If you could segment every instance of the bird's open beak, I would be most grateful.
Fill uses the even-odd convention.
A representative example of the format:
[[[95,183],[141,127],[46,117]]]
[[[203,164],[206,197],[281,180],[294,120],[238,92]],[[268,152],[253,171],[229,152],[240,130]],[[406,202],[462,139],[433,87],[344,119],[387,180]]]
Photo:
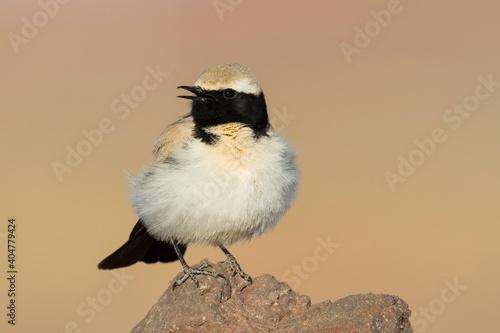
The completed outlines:
[[[206,98],[213,98],[213,96],[204,91],[197,87],[193,86],[180,86],[176,88],[179,89],[184,89],[195,94],[196,95],[190,95],[188,96],[184,95],[178,96],[176,97],[194,100],[202,100]]]

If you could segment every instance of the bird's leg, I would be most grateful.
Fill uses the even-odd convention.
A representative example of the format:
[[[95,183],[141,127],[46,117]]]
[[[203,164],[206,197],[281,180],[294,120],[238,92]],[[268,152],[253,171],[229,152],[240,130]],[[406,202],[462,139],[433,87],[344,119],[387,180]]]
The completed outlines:
[[[242,270],[235,258],[224,246],[220,245],[221,250],[224,252],[227,257],[227,259],[221,263],[229,263],[233,272],[233,276],[237,273],[238,273],[240,277],[252,283],[252,278]]]
[[[216,272],[205,270],[205,268],[213,266],[209,263],[204,263],[197,267],[189,267],[184,259],[182,254],[175,242],[171,241],[170,243],[173,247],[182,265],[184,272],[184,276],[173,283],[172,289],[174,290],[176,286],[178,286],[185,282],[190,277],[195,283],[197,287],[199,287],[199,283],[197,279],[193,276],[199,274],[208,275],[214,277],[220,277],[226,280],[228,279],[224,276]]]

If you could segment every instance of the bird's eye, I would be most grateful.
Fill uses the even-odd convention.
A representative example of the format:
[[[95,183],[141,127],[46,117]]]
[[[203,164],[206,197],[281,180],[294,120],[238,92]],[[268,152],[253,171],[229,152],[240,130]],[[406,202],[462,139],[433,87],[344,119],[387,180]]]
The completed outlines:
[[[225,89],[224,91],[223,89],[223,94],[224,98],[228,99],[232,99],[233,98],[236,96],[236,91],[235,91],[232,89]]]

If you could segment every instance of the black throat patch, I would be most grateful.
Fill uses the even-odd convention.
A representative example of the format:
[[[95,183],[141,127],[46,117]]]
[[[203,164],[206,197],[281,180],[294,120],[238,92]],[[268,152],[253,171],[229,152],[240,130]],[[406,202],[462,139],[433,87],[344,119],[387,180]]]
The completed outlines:
[[[256,138],[266,134],[269,127],[269,121],[265,99],[263,93],[256,95],[238,92],[233,91],[234,95],[229,98],[225,97],[226,90],[221,91],[203,91],[206,97],[200,97],[193,99],[192,109],[191,113],[195,124],[194,136],[209,144],[214,144],[217,140],[217,135],[208,132],[204,129],[214,126],[229,123],[241,123],[252,129]]]

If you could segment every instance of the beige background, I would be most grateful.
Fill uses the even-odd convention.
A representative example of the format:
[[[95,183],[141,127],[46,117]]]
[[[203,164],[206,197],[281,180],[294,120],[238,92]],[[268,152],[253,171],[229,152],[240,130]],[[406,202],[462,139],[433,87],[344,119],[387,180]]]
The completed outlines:
[[[500,83],[500,3],[496,1],[331,1],[107,1],[74,1],[56,6],[54,0],[28,1],[0,1],[1,42],[0,87],[1,203],[1,276],[6,276],[6,248],[7,218],[17,218],[18,314],[16,327],[6,325],[7,281],[1,278],[1,332],[127,332],[145,315],[181,267],[179,263],[151,265],[137,264],[124,270],[129,279],[122,283],[110,271],[97,271],[96,264],[123,243],[137,219],[128,202],[127,172],[138,172],[149,159],[152,143],[164,127],[189,110],[189,103],[177,98],[177,85],[191,85],[202,70],[221,61],[247,64],[257,75],[264,89],[273,124],[284,131],[297,149],[302,176],[297,202],[274,231],[249,243],[230,247],[246,271],[254,276],[265,273],[287,280],[298,292],[310,295],[314,303],[366,292],[397,294],[411,306],[415,332],[496,332],[500,289],[499,195],[500,87],[494,87],[456,131],[443,117],[453,105],[472,101],[481,76]],[[85,145],[82,131],[95,129],[106,118],[113,127],[71,173],[64,173],[60,182],[52,168],[53,162],[65,163],[67,148]],[[429,139],[434,128],[441,128],[446,138],[405,180],[390,187],[383,174],[398,172],[398,156],[420,158],[414,141]],[[170,74],[126,115],[113,112],[111,104],[123,94],[137,93],[149,66]],[[192,265],[207,257],[213,262],[225,258],[217,248],[189,248],[186,259]],[[339,46],[355,45],[355,29],[367,27],[371,37],[348,59]],[[30,30],[24,26],[35,17],[40,26],[35,34],[15,47],[9,40]],[[395,12],[384,28],[377,24],[371,11],[386,10],[388,6]],[[329,240],[336,245],[329,254],[317,246]],[[53,17],[43,14],[40,3],[47,3]],[[225,12],[217,11],[213,3],[229,5]],[[448,285],[456,283],[463,289],[452,290]]]

